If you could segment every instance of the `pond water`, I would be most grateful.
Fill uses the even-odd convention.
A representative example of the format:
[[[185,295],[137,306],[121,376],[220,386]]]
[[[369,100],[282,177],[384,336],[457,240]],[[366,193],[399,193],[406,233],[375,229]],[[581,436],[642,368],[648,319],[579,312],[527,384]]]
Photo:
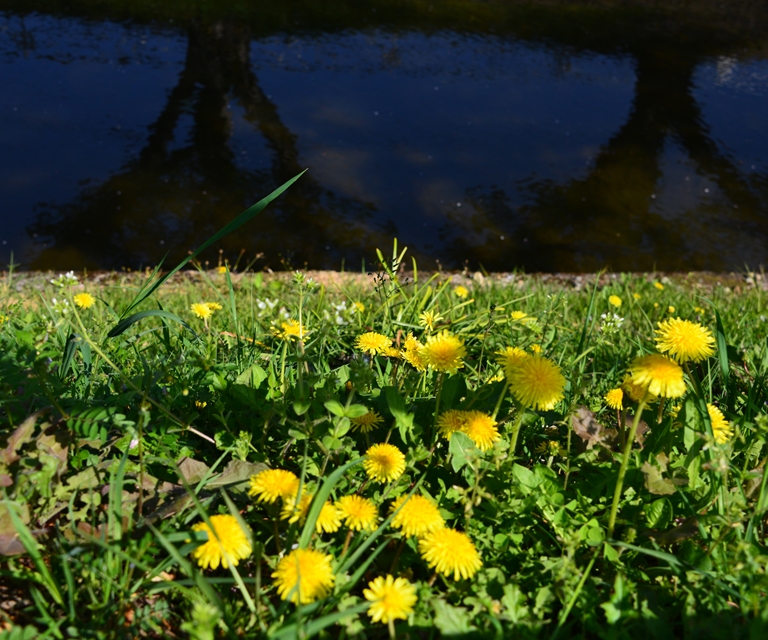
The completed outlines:
[[[389,254],[395,236],[421,267],[543,271],[738,269],[768,263],[768,15],[766,2],[746,2],[737,9],[701,0],[694,9],[674,2],[424,2],[420,0],[243,2],[120,0],[0,0],[0,263],[15,262],[25,269],[134,268],[179,259],[245,208],[306,167],[310,169],[288,193],[221,245],[223,259],[261,267],[362,268],[373,265],[377,246]],[[205,257],[215,264],[220,256],[214,249]]]

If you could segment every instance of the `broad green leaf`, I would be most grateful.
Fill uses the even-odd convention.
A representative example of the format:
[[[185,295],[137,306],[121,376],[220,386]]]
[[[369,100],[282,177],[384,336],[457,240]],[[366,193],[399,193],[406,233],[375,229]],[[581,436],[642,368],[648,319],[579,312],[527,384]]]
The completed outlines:
[[[336,400],[329,400],[324,403],[325,408],[330,412],[335,415],[342,418],[345,414],[345,408],[341,403]]]
[[[470,438],[465,433],[457,432],[452,434],[450,441],[449,448],[451,456],[451,464],[454,472],[459,472],[463,466],[467,464],[468,459],[472,459],[479,455],[479,451]]]
[[[238,384],[246,386],[254,389],[258,389],[260,385],[267,377],[267,373],[263,368],[256,364],[253,364],[245,369],[240,375],[238,375],[235,381]]]

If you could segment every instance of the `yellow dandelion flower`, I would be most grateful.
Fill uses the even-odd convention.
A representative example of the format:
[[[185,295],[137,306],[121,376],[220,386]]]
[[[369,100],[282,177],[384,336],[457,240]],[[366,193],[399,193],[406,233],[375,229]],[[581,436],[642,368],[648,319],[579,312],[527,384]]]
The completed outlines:
[[[368,583],[368,588],[363,591],[364,598],[372,603],[367,611],[373,623],[380,622],[386,624],[397,619],[407,619],[417,601],[416,589],[407,579],[389,575],[385,577],[380,576]]]
[[[300,483],[299,479],[296,475],[289,471],[281,469],[269,469],[251,477],[250,482],[249,495],[256,497],[259,502],[273,503],[279,498],[286,500],[290,499],[298,493]]]
[[[367,332],[357,337],[355,343],[355,348],[371,355],[375,355],[383,352],[383,351],[391,346],[392,340],[388,337],[376,332]]]
[[[395,358],[402,359],[402,354],[400,350],[393,346],[389,346],[382,351],[381,354],[386,357],[390,357]]]
[[[669,314],[675,313],[676,310],[674,306],[670,305],[669,305],[667,310]]]
[[[467,298],[469,294],[469,290],[465,287],[461,285],[459,285],[453,291],[456,296],[463,299]]]
[[[227,271],[227,266],[223,265],[221,265],[217,267],[217,273],[220,274],[225,274]]]
[[[206,303],[193,303],[190,308],[193,313],[199,318],[205,320],[211,317],[212,311]]]
[[[222,305],[216,302],[206,302],[208,303],[204,303],[212,312],[223,309]]]
[[[719,408],[712,404],[708,403],[707,405],[707,409],[715,441],[719,444],[725,444],[734,434],[733,428],[729,421],[727,420]]]
[[[436,505],[428,498],[415,494],[409,498],[405,496],[400,497],[390,506],[390,513],[396,513],[390,524],[395,528],[400,529],[406,537],[421,537],[427,533],[444,527],[445,523]]]
[[[288,319],[287,321],[281,322],[280,328],[272,326],[272,334],[277,338],[285,341],[289,341],[296,339],[302,340],[304,338],[310,333],[298,320],[292,319]]]
[[[444,412],[439,415],[437,421],[437,428],[441,436],[450,440],[453,433],[462,430],[466,420],[466,412],[461,410],[456,410],[452,409]]]
[[[404,343],[401,357],[419,371],[424,371],[426,366],[420,355],[420,350],[423,345],[414,337],[412,333],[409,333]]]
[[[417,351],[422,345],[417,339],[412,332],[409,332],[403,344],[403,349],[407,351]]]
[[[655,307],[653,308],[659,308],[659,304],[658,302],[654,302],[653,306]]]
[[[694,308],[694,312],[698,314],[703,314],[705,313],[705,309],[697,306],[695,307]]]
[[[335,579],[332,567],[332,556],[310,549],[295,549],[279,561],[275,573],[272,573],[278,593],[283,600],[289,600],[294,603],[307,604],[327,596],[333,586]]]
[[[318,533],[335,533],[341,526],[342,513],[335,505],[327,501],[326,501],[321,509],[316,522],[315,528]]]
[[[201,409],[205,408],[207,406],[207,402],[205,401],[196,400],[195,403],[196,408]]]
[[[656,342],[658,350],[663,353],[667,353],[680,364],[688,361],[698,362],[714,355],[715,351],[714,347],[715,339],[709,329],[699,324],[677,318],[671,318],[658,323]]]
[[[369,499],[356,495],[349,495],[341,498],[336,502],[336,506],[340,513],[340,516],[346,525],[350,529],[358,531],[363,530],[373,530],[376,528],[378,519],[378,511],[375,505]]]
[[[512,393],[524,406],[542,410],[551,410],[563,397],[565,379],[559,366],[553,362],[539,355],[533,355],[520,361],[519,365],[513,369],[507,379]]]
[[[507,378],[511,375],[511,371],[516,367],[523,358],[529,357],[529,354],[521,348],[508,346],[506,348],[496,352],[496,362],[504,368],[504,372]]]
[[[565,455],[565,451],[560,445],[557,441],[545,441],[536,446],[536,452],[542,455],[556,456],[557,455]]]
[[[629,370],[634,383],[645,388],[653,395],[669,398],[681,397],[686,391],[682,368],[675,362],[665,356],[657,354],[652,354],[636,358],[630,365]]]
[[[419,540],[419,551],[429,567],[446,576],[453,575],[454,580],[470,578],[481,568],[482,562],[479,553],[470,538],[464,533],[448,528],[434,530],[427,534]]]
[[[635,300],[637,301],[641,299],[642,298],[641,294],[635,292],[635,293],[632,294],[634,299]]]
[[[365,306],[362,302],[356,301],[352,303],[352,308],[359,313],[363,313],[365,310]]]
[[[208,540],[192,551],[192,555],[201,567],[205,569],[217,569],[221,563],[222,568],[228,568],[230,561],[233,566],[237,566],[240,560],[249,556],[252,552],[252,548],[247,536],[235,517],[228,514],[211,516],[210,521],[214,531],[205,522],[197,523],[192,527],[193,531],[205,531],[208,535]]]
[[[513,311],[512,310],[511,315],[512,320],[517,321],[521,321],[527,318],[528,314],[524,312],[520,311]]]
[[[359,429],[363,433],[368,433],[383,423],[383,418],[377,411],[368,411],[368,413],[358,417],[350,418],[350,422],[355,430]]]
[[[419,325],[423,327],[428,331],[434,330],[436,323],[443,319],[437,310],[428,310],[423,312],[419,316]]]
[[[531,353],[535,354],[539,354],[543,351],[541,345],[535,343],[530,345],[529,349],[530,349]]]
[[[467,411],[465,417],[465,422],[461,431],[471,438],[476,447],[482,451],[490,450],[493,446],[494,442],[500,439],[500,435],[491,416],[485,413],[478,411]]]
[[[380,482],[390,482],[399,478],[405,470],[405,456],[398,448],[393,445],[384,443],[373,445],[366,451],[364,465],[366,473],[370,479]]]
[[[657,289],[661,291],[665,289],[664,285],[657,281],[656,280],[653,284],[653,286]]]
[[[73,300],[76,306],[82,309],[87,309],[91,307],[96,302],[95,298],[91,294],[87,293],[80,293],[73,296]]]
[[[289,523],[304,522],[308,513],[313,498],[313,494],[303,489],[301,497],[297,505],[297,495],[295,494],[289,498],[285,498],[280,518],[289,521]]]
[[[646,393],[646,387],[635,382],[631,375],[627,374],[622,383],[622,389],[629,397],[634,402],[638,402],[643,398]],[[646,402],[650,403],[658,401],[658,396],[649,393],[646,398]]]
[[[614,388],[607,392],[604,397],[606,403],[609,407],[613,409],[620,410],[623,408],[623,398],[624,394],[621,388]]]
[[[610,295],[608,299],[609,304],[619,309],[622,305],[622,300],[619,296],[615,295]]]
[[[419,355],[422,361],[429,367],[439,372],[449,372],[453,374],[457,373],[458,369],[463,367],[463,359],[466,355],[466,350],[460,338],[455,336],[446,330],[442,332],[429,337],[426,344],[419,349]]]

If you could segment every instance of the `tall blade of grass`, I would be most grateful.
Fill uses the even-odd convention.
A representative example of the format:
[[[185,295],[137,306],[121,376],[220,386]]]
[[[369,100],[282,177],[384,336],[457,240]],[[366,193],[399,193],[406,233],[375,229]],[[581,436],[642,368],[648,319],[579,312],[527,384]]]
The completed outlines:
[[[162,532],[151,524],[148,524],[149,529],[153,532],[159,542],[173,558],[185,573],[193,578],[194,583],[212,604],[224,615],[225,610],[219,596],[202,573],[196,570],[193,566],[165,536]]]
[[[271,193],[244,211],[203,243],[169,272],[150,285],[151,280],[159,271],[159,266],[155,270],[150,278],[123,312],[120,318],[123,318],[157,290],[167,280],[211,245],[234,231],[246,223],[263,210],[269,204],[296,182],[306,171],[306,169],[286,182]]]
[[[303,529],[299,541],[299,548],[303,549],[307,548],[314,532],[317,519],[324,504],[330,495],[333,489],[347,470],[364,462],[364,458],[358,458],[351,461],[334,471],[325,481],[315,496],[311,506]]]
[[[716,578],[712,573],[701,569],[687,562],[680,559],[672,554],[658,550],[645,548],[621,542],[611,542],[612,545],[625,548],[667,562],[669,566],[679,572],[688,571],[692,571],[711,580],[716,585],[734,597],[740,600],[746,599],[742,595]]]
[[[300,625],[299,623],[291,624],[269,634],[268,637],[273,640],[293,640],[296,638],[302,638],[307,639],[315,635],[324,629],[336,623],[343,618],[361,613],[365,611],[370,607],[370,603],[366,602],[344,610],[336,612],[311,621],[305,625]]]
[[[110,338],[117,337],[126,331],[133,324],[147,317],[159,317],[174,321],[182,325],[197,338],[197,334],[184,320],[175,314],[161,309],[152,309],[138,312],[122,320],[110,330],[106,337]]]
[[[12,523],[19,537],[19,539],[32,561],[39,574],[36,578],[39,583],[47,590],[51,598],[60,606],[64,606],[64,599],[60,589],[49,569],[40,551],[40,546],[35,539],[32,533],[16,512],[17,507],[16,503],[10,501],[6,497],[3,501],[6,507]]]
[[[728,410],[732,410],[733,398],[730,387],[730,373],[727,349],[727,344],[725,332],[719,311],[715,308],[716,324],[716,339],[720,369],[723,380],[723,386],[726,394]]]

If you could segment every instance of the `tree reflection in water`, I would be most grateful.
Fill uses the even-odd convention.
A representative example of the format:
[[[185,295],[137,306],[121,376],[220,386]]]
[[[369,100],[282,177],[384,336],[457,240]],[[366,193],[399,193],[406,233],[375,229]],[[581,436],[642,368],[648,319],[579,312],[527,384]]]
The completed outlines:
[[[739,237],[768,238],[768,178],[747,173],[716,146],[694,96],[694,74],[701,65],[717,56],[762,57],[765,50],[766,2],[754,1],[737,11],[715,12],[710,1],[668,13],[654,12],[651,2],[630,2],[602,9],[558,3],[487,4],[476,20],[463,20],[461,1],[429,8],[418,2],[398,4],[380,0],[379,29],[447,29],[537,43],[555,43],[560,50],[633,57],[636,71],[635,95],[628,119],[600,150],[586,175],[559,182],[527,179],[514,186],[524,195],[523,204],[513,206],[506,188],[479,185],[467,193],[472,206],[445,214],[439,258],[445,266],[457,267],[465,260],[498,271],[522,266],[529,270],[594,270],[607,264],[622,269],[732,268],[735,264],[722,256],[721,247]],[[250,39],[280,30],[264,19],[267,26],[219,17],[210,22],[189,21],[185,66],[140,155],[98,188],[63,206],[47,208],[29,230],[55,239],[55,245],[41,252],[33,267],[91,266],[110,267],[155,262],[163,252],[155,243],[165,238],[175,261],[240,210],[304,168],[299,157],[296,136],[282,123],[276,107],[261,89],[249,61]],[[374,206],[323,187],[308,174],[243,234],[222,241],[230,256],[242,247],[265,250],[273,260],[278,250],[292,258],[296,266],[338,267],[343,256],[354,265],[375,246],[386,247],[397,230],[377,222]],[[652,203],[660,181],[665,150],[671,141],[682,149],[698,173],[717,184],[718,197],[672,217]],[[239,169],[229,143],[233,128],[226,108],[231,98],[242,107],[246,120],[258,129],[271,150],[271,169],[262,172]],[[314,28],[336,32],[372,27],[369,7],[333,2],[325,23],[319,16]],[[190,114],[195,124],[186,145],[169,151],[183,114]],[[745,261],[765,260],[767,253],[743,256]],[[296,2],[309,16],[320,9]],[[284,26],[287,14],[269,18]]]
[[[188,46],[184,67],[139,156],[95,189],[84,193],[77,201],[41,213],[29,232],[54,238],[55,244],[42,252],[31,266],[35,268],[61,268],[62,263],[101,268],[152,264],[170,250],[169,261],[178,261],[240,211],[303,170],[296,147],[296,138],[281,121],[275,106],[262,91],[250,65],[250,28],[223,21],[210,25],[192,24],[188,30]],[[284,259],[316,264],[338,264],[345,254],[358,250],[360,236],[386,245],[392,238],[372,225],[372,205],[341,197],[317,184],[307,173],[265,214],[256,219],[245,237],[237,233],[222,240],[220,246],[229,257],[245,248],[279,246]],[[232,128],[229,105],[231,98],[243,108],[246,120],[259,130],[272,151],[271,170],[263,172],[248,171],[238,166],[230,143]],[[179,147],[178,135],[181,117],[190,114],[194,123],[189,138]]]

